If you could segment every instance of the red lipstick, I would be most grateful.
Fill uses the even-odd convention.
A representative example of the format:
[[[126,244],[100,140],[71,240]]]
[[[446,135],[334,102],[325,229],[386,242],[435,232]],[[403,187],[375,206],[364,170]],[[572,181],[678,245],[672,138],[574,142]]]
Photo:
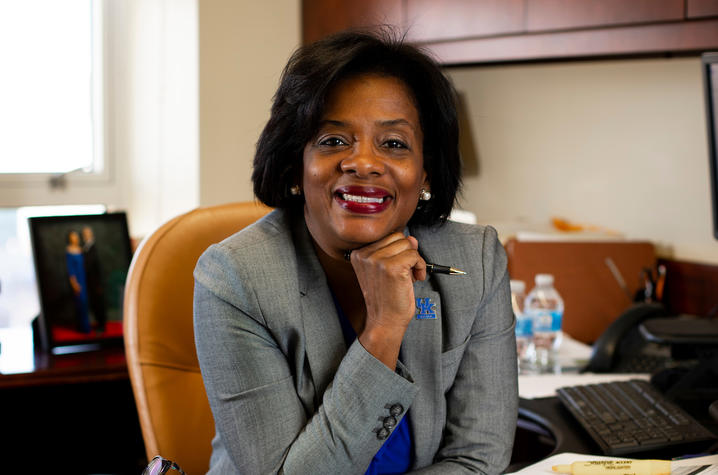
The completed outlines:
[[[386,190],[375,187],[355,186],[343,186],[336,189],[334,193],[334,198],[341,208],[354,213],[365,214],[374,214],[384,211],[389,205],[393,198]]]

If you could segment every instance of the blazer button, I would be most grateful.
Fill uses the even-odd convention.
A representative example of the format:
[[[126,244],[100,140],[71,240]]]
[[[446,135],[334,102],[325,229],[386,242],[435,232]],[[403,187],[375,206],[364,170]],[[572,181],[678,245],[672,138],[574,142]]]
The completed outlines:
[[[392,416],[388,416],[383,419],[383,427],[388,430],[390,431],[395,427],[397,423],[396,419]]]
[[[390,409],[390,414],[395,417],[401,415],[404,411],[404,409],[402,405],[397,403],[397,404],[392,405]]]
[[[387,438],[390,432],[386,428],[382,427],[377,432],[377,437],[379,440],[383,440]]]

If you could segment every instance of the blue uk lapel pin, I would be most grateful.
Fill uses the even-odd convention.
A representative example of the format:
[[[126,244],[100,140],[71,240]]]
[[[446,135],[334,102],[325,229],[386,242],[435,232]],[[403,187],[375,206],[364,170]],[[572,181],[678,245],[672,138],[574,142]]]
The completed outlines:
[[[416,315],[416,319],[420,320],[429,319],[437,319],[435,304],[431,298],[416,297],[416,307],[418,311]]]

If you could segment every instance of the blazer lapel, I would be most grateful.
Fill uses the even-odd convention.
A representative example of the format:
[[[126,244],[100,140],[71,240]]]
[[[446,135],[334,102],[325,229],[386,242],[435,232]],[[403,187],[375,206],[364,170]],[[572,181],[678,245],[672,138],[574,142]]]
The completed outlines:
[[[297,251],[297,261],[300,297],[300,309],[306,341],[306,352],[311,372],[311,376],[315,389],[314,402],[316,407],[320,404],[322,395],[331,381],[347,350],[335,306],[326,280],[326,276],[318,260],[309,235],[302,219],[294,227],[293,234]]]
[[[428,306],[432,304],[436,317],[430,318],[417,314],[409,324],[402,343],[401,361],[407,368],[420,389],[412,404],[409,417],[414,448],[414,465],[424,466],[430,464],[440,440],[443,427],[436,427],[444,417],[437,417],[437,413],[441,412],[443,404],[443,397],[441,389],[441,329],[443,317],[439,293],[432,287],[431,278],[423,282],[417,282],[414,287],[415,298],[423,300],[424,309],[429,312]]]
[[[473,261],[469,257],[460,255],[456,251],[457,247],[444,232],[441,238],[430,228],[418,228],[410,231],[418,240],[420,253],[427,262],[457,267],[469,273],[465,276],[432,275],[425,281],[415,283],[415,298],[431,298],[436,304],[436,320],[414,318],[408,328],[402,348],[406,365],[421,388],[412,406],[410,418],[415,451],[415,466],[430,465],[441,441],[446,413],[442,376],[442,352],[448,349],[444,347],[443,332],[451,329],[461,313],[470,310],[465,304],[473,300],[468,296],[473,294],[471,283],[480,273],[480,269],[464,268],[464,265]]]

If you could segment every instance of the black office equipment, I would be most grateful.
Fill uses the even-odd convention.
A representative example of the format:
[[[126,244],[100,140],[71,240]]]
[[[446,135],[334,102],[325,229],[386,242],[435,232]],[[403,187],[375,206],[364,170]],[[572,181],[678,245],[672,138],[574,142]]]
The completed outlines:
[[[718,398],[718,320],[683,316],[668,318],[657,318],[645,321],[639,327],[642,335],[647,341],[670,347],[671,356],[679,365],[654,374],[651,379],[652,384],[658,388],[669,398],[689,411],[703,408]],[[688,360],[692,364],[685,364]]]
[[[639,380],[572,386],[558,389],[557,393],[560,401],[571,413],[606,455],[622,455],[661,450],[678,446],[692,447],[715,440],[716,436],[690,416],[687,412],[667,399],[647,382]]]
[[[718,421],[718,400],[715,400],[709,407],[709,414],[717,423]]]
[[[712,193],[713,217],[713,227],[714,237],[718,240],[718,123],[718,52],[712,52],[702,54],[702,62],[705,104],[706,114],[706,123],[708,140],[709,160],[710,180]]]
[[[667,310],[660,304],[655,303],[649,304],[642,303],[633,305],[613,322],[596,341],[593,346],[592,355],[584,371],[600,373],[610,372],[639,373],[651,373],[665,367],[671,363],[670,348],[662,345],[648,342],[642,336],[639,327],[641,323],[647,320],[667,316]]]
[[[663,344],[676,345],[688,345],[694,349],[704,347],[707,349],[713,349],[718,348],[718,320],[705,318],[656,318],[649,321],[643,322],[639,327],[643,336],[648,340]]]

